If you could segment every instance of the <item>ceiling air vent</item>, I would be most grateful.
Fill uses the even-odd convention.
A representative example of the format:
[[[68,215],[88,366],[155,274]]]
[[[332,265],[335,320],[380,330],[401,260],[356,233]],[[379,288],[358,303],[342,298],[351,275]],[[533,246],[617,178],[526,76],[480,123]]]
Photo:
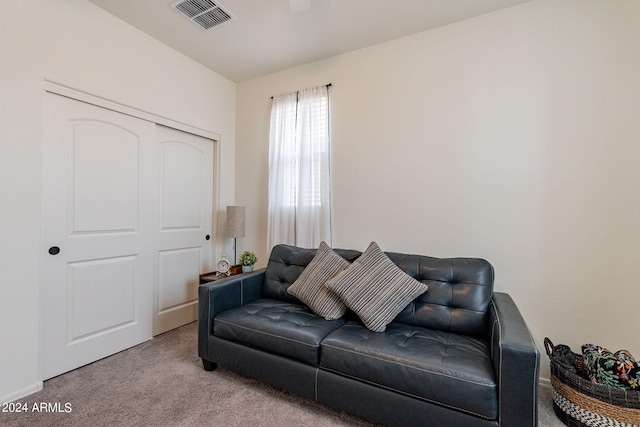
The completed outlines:
[[[173,3],[170,6],[207,31],[225,22],[235,19],[230,13],[223,9],[219,3],[218,4],[210,0],[180,0]]]

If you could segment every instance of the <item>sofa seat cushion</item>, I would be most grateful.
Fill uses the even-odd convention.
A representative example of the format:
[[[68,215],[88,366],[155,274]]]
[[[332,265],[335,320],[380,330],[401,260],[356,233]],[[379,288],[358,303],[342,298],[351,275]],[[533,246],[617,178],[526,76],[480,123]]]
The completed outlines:
[[[213,325],[214,335],[219,337],[300,361],[313,366],[318,366],[320,341],[345,323],[344,319],[326,320],[314,314],[311,309],[303,304],[263,298],[250,303],[221,313],[214,319]]]
[[[351,378],[488,419],[496,419],[498,412],[498,398],[496,381],[488,343],[480,339],[394,322],[390,323],[384,333],[372,332],[358,322],[350,321],[324,339],[321,346],[321,368]]]

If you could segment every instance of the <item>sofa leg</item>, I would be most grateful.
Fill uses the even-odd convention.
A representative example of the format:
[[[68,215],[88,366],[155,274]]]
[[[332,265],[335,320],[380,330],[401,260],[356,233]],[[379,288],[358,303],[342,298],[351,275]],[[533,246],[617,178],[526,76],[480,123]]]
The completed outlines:
[[[216,369],[217,368],[217,364],[213,362],[207,360],[203,358],[202,360],[203,366],[205,371],[212,371]]]

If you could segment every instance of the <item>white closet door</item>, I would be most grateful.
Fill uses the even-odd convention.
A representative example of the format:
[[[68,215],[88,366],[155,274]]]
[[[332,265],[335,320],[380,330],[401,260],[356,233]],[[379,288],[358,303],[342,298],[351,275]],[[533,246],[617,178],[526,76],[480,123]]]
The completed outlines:
[[[43,155],[43,255],[41,269],[41,358],[43,379],[47,379],[150,339],[152,335],[152,305],[156,266],[155,239],[158,221],[157,208],[159,201],[156,172],[158,159],[155,124],[47,92],[45,97]]]
[[[213,207],[213,141],[195,135],[158,125],[157,130],[157,138],[159,142],[160,186],[160,221],[157,238],[158,246],[158,266],[153,331],[155,335],[191,322],[197,319],[197,289],[199,285],[199,274],[211,271]]]

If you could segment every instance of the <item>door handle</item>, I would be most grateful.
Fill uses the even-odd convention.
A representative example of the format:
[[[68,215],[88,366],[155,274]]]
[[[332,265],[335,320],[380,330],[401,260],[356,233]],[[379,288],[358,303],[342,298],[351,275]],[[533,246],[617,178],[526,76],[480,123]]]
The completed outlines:
[[[53,246],[49,248],[48,253],[51,255],[56,255],[60,253],[60,248],[57,246]]]

